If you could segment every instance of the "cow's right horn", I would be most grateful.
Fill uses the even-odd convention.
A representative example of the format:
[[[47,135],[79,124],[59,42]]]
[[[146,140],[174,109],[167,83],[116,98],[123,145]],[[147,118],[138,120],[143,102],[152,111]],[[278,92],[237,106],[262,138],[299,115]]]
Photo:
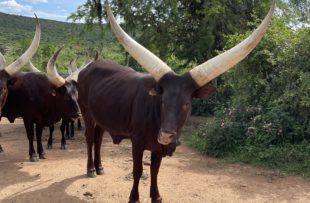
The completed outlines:
[[[108,0],[106,0],[106,7],[108,16],[111,26],[111,28],[118,40],[123,46],[130,54],[131,56],[137,60],[139,64],[143,67],[154,77],[156,81],[159,81],[161,77],[167,73],[172,71],[170,67],[151,52],[138,43],[134,40],[119,26],[114,17],[112,13],[109,5]]]
[[[68,73],[71,74],[72,74],[72,72],[74,72],[78,69],[76,65],[77,58],[76,58],[72,60],[71,60],[68,67]],[[71,73],[69,73],[69,68],[71,70]]]
[[[56,62],[57,58],[63,47],[62,47],[58,49],[50,59],[47,65],[47,76],[51,83],[53,83],[56,87],[60,87],[64,85],[65,83],[65,79],[58,74],[56,67]]]
[[[6,62],[4,57],[0,51],[0,70],[1,70],[6,66]]]
[[[42,72],[40,70],[33,65],[31,61],[29,61],[28,64],[29,70],[32,72]]]
[[[29,47],[22,56],[21,56],[15,61],[3,69],[10,75],[11,75],[17,72],[22,67],[27,64],[27,63],[33,56],[36,52],[40,42],[41,31],[41,27],[38,19],[36,15],[35,14],[36,22],[36,30],[35,35],[30,46]]]
[[[72,80],[77,81],[79,73],[91,63],[93,62],[93,60],[89,61],[91,60],[86,60],[79,68],[69,75],[66,79],[66,81]]]

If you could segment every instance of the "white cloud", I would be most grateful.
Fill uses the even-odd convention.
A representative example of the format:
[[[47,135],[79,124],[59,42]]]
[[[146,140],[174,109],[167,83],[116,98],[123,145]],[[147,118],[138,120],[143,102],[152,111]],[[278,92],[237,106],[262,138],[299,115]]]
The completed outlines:
[[[48,19],[56,20],[61,21],[65,21],[67,17],[66,15],[56,14],[57,13],[52,13],[41,11],[35,11],[35,12],[39,18]]]
[[[34,4],[39,3],[46,3],[49,1],[47,0],[25,0],[23,1],[29,2]]]
[[[18,12],[25,11],[31,11],[32,9],[32,7],[28,5],[23,5],[19,4],[14,0],[9,0],[7,1],[2,1],[1,0],[0,5],[2,8],[1,10],[3,10],[3,8],[6,8],[12,11]]]

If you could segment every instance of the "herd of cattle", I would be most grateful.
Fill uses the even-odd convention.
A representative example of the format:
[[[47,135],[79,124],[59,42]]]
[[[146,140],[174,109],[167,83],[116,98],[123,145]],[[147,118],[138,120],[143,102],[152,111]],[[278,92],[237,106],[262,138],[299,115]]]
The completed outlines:
[[[95,60],[84,65],[65,78],[58,74],[55,64],[61,48],[51,57],[46,68],[47,74],[37,71],[24,73],[19,71],[21,67],[30,62],[39,45],[41,33],[40,23],[36,17],[36,30],[34,38],[30,46],[25,53],[10,65],[6,65],[4,58],[0,53],[0,116],[8,118],[9,122],[14,122],[15,118],[19,117],[23,119],[29,143],[29,151],[30,161],[38,161],[37,154],[40,159],[45,159],[45,155],[41,140],[43,127],[48,126],[52,132],[55,123],[63,119],[62,128],[72,119],[78,118],[82,114],[85,125],[85,134],[87,145],[88,158],[87,163],[87,176],[92,177],[103,174],[100,149],[104,131],[109,132],[115,144],[119,144],[123,139],[130,139],[132,143],[133,169],[133,185],[128,202],[139,202],[138,184],[143,170],[142,160],[144,150],[151,150],[151,177],[150,196],[153,202],[162,202],[157,185],[157,178],[162,158],[167,155],[171,156],[179,143],[180,131],[191,110],[191,101],[195,98],[205,99],[217,90],[207,83],[231,68],[249,54],[256,46],[264,35],[271,20],[275,7],[274,0],[269,12],[258,28],[246,39],[231,49],[190,70],[189,73],[179,76],[171,68],[157,57],[126,34],[117,23],[106,0],[106,7],[112,30],[118,40],[125,48],[149,74],[137,72],[130,68],[120,65],[108,60]],[[33,146],[34,135],[36,135],[37,144],[37,153]],[[52,138],[50,137],[48,146],[52,146]],[[63,138],[62,147],[66,147]]]

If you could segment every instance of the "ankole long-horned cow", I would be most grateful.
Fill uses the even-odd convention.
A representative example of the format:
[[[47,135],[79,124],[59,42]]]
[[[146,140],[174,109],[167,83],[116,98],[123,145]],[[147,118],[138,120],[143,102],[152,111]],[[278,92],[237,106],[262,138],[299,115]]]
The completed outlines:
[[[38,19],[36,15],[36,31],[33,39],[31,44],[28,49],[24,52],[22,56],[21,56],[12,63],[10,65],[6,66],[6,62],[4,57],[0,52],[0,119],[2,114],[2,109],[7,99],[8,91],[8,82],[9,78],[17,72],[33,57],[36,52],[40,42],[41,32],[41,27]]]
[[[100,150],[103,132],[108,131],[111,135],[114,143],[119,143],[124,137],[132,140],[133,174],[134,181],[128,202],[139,202],[138,184],[143,170],[142,166],[143,150],[151,150],[151,181],[150,196],[153,202],[162,202],[157,185],[157,176],[163,155],[171,155],[175,151],[180,134],[180,130],[191,110],[191,102],[193,98],[206,98],[214,92],[214,88],[208,85],[208,82],[217,77],[238,63],[252,51],[264,35],[271,20],[275,6],[274,0],[269,12],[258,28],[245,40],[231,49],[192,69],[184,75],[178,75],[161,60],[126,34],[117,23],[110,9],[108,1],[105,2],[111,27],[118,40],[131,55],[147,70],[150,74],[139,73],[128,67],[122,66],[106,60],[99,60],[92,63],[80,73],[78,79],[79,103],[86,128],[85,134],[87,142],[88,157],[87,166],[87,174],[90,178],[103,173],[103,168],[101,163]],[[94,160],[91,152],[94,144]]]
[[[34,135],[34,123],[36,128],[37,150],[39,154],[39,158],[44,159],[45,155],[41,140],[43,127],[46,126],[50,126],[58,121],[62,118],[77,118],[79,115],[79,109],[77,101],[77,83],[73,80],[66,80],[58,74],[55,64],[61,49],[59,49],[50,59],[47,65],[47,75],[39,72],[17,73],[11,76],[8,82],[8,89],[9,93],[7,97],[7,101],[4,107],[2,116],[8,118],[10,122],[14,122],[15,118],[22,117],[24,122],[29,143],[29,151],[30,161],[37,161],[37,155],[33,145]]]

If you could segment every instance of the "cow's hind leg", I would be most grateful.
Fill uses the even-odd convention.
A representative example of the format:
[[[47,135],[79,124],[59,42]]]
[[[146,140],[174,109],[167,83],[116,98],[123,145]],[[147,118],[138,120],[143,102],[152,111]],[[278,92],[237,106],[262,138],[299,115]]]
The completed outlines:
[[[29,158],[31,162],[39,161],[38,160],[38,158],[34,148],[33,142],[34,136],[34,123],[30,121],[24,119],[24,125],[26,129],[26,133],[28,138],[29,144]]]
[[[160,196],[158,188],[157,179],[158,174],[162,158],[162,156],[160,153],[156,152],[152,152],[151,155],[151,165],[150,167],[151,179],[150,196],[152,200],[152,203],[160,203],[162,202],[162,198]]]
[[[42,143],[42,136],[43,126],[36,124],[36,133],[37,145],[37,149],[39,156],[40,159],[46,159],[45,154]]]
[[[0,146],[0,153],[4,152],[3,151],[3,149],[1,145]]]
[[[61,139],[61,149],[66,149],[66,143],[65,134],[66,122],[68,122],[64,119],[63,118],[60,126],[61,136],[62,136]]]
[[[81,119],[79,117],[77,120],[78,125],[77,129],[80,130],[82,130]]]
[[[98,126],[95,127],[94,148],[94,162],[96,170],[97,175],[103,175],[104,171],[101,161],[100,148],[101,150],[102,139],[104,131]]]
[[[53,139],[54,125],[50,125],[52,126],[49,126],[49,136],[48,140],[47,149],[52,149],[53,147]]]
[[[139,188],[139,182],[143,171],[143,167],[142,163],[144,147],[143,146],[143,142],[140,141],[142,140],[132,140],[132,147],[133,165],[133,177],[134,181],[132,189],[130,195],[129,199],[129,203],[138,203],[139,201],[139,191],[138,186]]]
[[[82,113],[84,120],[86,128],[85,133],[86,140],[87,146],[87,152],[88,156],[87,165],[87,176],[90,177],[95,177],[96,175],[96,171],[93,159],[92,151],[94,142],[95,124],[95,123],[89,114],[82,111]]]
[[[74,120],[72,119],[70,119],[69,123],[70,121],[70,139],[74,139]]]

